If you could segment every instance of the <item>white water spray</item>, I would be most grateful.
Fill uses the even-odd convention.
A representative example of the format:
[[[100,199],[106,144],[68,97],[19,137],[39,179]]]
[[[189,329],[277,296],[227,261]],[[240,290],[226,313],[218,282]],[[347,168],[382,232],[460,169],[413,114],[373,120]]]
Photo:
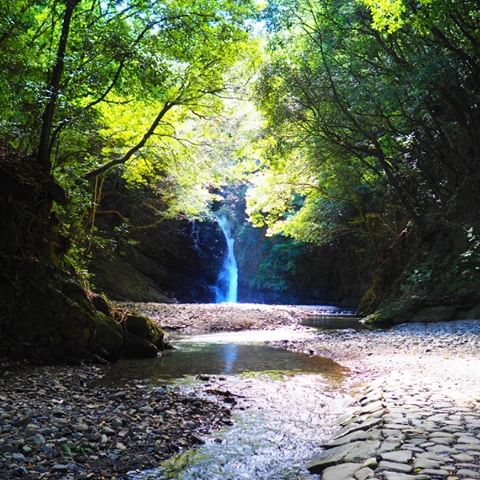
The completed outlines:
[[[227,249],[223,261],[222,267],[218,277],[216,286],[215,287],[215,302],[220,303],[227,302],[236,303],[238,294],[238,267],[234,252],[234,242],[235,240],[233,236],[231,226],[227,217],[223,215],[216,216],[220,228],[224,236],[227,245]]]

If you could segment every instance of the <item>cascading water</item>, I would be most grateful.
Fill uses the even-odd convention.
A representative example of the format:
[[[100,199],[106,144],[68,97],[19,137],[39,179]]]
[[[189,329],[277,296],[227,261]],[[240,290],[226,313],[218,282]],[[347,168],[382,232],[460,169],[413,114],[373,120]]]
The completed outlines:
[[[236,304],[237,300],[238,290],[238,267],[234,252],[234,239],[231,227],[228,218],[224,215],[219,215],[216,217],[219,226],[224,236],[226,242],[227,248],[223,261],[222,267],[218,277],[217,282],[214,288],[215,294],[215,303],[231,302]]]

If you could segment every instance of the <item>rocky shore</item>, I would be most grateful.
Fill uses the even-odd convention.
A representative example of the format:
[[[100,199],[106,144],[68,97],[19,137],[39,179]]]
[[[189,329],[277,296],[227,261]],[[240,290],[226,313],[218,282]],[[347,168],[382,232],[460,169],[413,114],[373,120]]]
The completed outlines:
[[[271,343],[275,347],[330,357],[349,369],[356,399],[339,423],[338,432],[314,453],[308,468],[325,480],[463,480],[480,479],[480,320],[400,325],[388,330],[375,331],[331,330],[312,330],[299,325],[307,317],[322,312],[294,307],[211,305],[183,305],[135,304],[136,309],[161,321],[161,325],[172,331],[182,333],[250,329],[275,329],[286,325],[311,333]],[[213,397],[207,391],[217,391],[206,382],[191,393],[172,386],[159,386],[141,381],[114,385],[103,381],[108,368],[100,366],[39,367],[0,361],[0,479],[125,479],[128,472],[157,466],[161,461],[202,442],[201,435],[231,423],[231,409],[235,402],[225,391]]]
[[[308,466],[311,472],[321,474],[322,480],[435,480],[480,479],[480,321],[464,321],[401,325],[386,331],[351,331],[319,332],[311,339],[292,342],[280,342],[275,345],[292,350],[327,355],[349,367],[361,382],[355,403],[343,419],[339,420],[339,429],[334,438],[319,449],[319,453]]]
[[[304,306],[282,305],[248,304],[173,304],[130,302],[116,302],[117,306],[149,317],[157,321],[165,330],[179,332],[183,334],[200,333],[210,333],[223,331],[256,330],[270,330],[287,326],[299,326],[304,321],[312,317],[333,311],[328,306]]]
[[[102,379],[107,367],[84,366],[80,367],[33,367],[22,364],[13,364],[2,361],[0,377],[0,478],[7,480],[18,478],[29,479],[105,479],[112,480],[125,478],[128,471],[150,468],[180,451],[202,443],[201,436],[215,429],[231,423],[230,416],[231,401],[226,394],[218,396],[218,401],[207,399],[203,396],[185,394],[174,388],[135,382],[117,386],[103,385]]]

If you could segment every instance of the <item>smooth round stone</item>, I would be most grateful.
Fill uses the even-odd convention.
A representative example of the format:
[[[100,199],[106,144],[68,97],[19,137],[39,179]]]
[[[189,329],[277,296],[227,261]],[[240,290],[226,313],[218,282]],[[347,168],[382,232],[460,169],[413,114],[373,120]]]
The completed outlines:
[[[41,434],[39,433],[34,434],[31,439],[34,445],[39,446],[40,446],[44,445],[46,441],[45,437]]]
[[[24,454],[20,453],[15,453],[11,454],[11,459],[17,462],[26,462],[26,458]]]
[[[474,460],[474,457],[471,456],[465,453],[458,453],[460,454],[452,455],[452,458],[460,462],[470,462]]]

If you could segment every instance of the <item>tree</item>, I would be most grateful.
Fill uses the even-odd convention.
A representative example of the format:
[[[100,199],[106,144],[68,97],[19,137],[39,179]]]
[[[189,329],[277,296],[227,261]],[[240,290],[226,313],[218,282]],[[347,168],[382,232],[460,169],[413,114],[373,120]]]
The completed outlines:
[[[478,17],[476,2],[436,2],[422,1],[415,5],[401,0],[379,2],[335,1],[305,2],[286,1],[272,6],[266,18],[273,34],[270,44],[271,60],[264,70],[258,89],[262,107],[269,122],[270,147],[267,153],[270,163],[262,177],[272,179],[259,185],[273,197],[281,184],[287,184],[284,201],[276,203],[273,217],[256,198],[259,187],[251,195],[250,209],[254,217],[266,217],[274,231],[288,233],[310,241],[325,241],[339,234],[352,234],[363,239],[382,256],[393,253],[392,244],[399,244],[402,232],[414,230],[426,246],[443,229],[466,231],[477,222],[470,213],[470,207],[479,203],[478,177],[480,156],[478,139],[479,103],[479,33],[474,24]]]
[[[0,250],[1,272],[0,331],[15,351],[38,351],[40,356],[60,355],[70,349],[76,358],[92,347],[100,320],[65,259],[73,259],[66,252],[75,248],[83,229],[91,226],[89,208],[95,209],[102,174],[115,167],[131,166],[144,160],[158,172],[165,172],[171,151],[157,151],[160,139],[175,140],[175,130],[183,125],[188,115],[206,116],[206,112],[220,112],[223,94],[228,91],[227,72],[248,50],[248,30],[245,21],[254,11],[249,1],[217,0],[176,1],[130,0],[124,2],[89,0],[42,1],[14,0],[0,6],[0,64],[4,73],[0,78],[0,134],[6,147],[1,150],[2,192],[0,196],[2,231],[16,242],[2,241]]]

